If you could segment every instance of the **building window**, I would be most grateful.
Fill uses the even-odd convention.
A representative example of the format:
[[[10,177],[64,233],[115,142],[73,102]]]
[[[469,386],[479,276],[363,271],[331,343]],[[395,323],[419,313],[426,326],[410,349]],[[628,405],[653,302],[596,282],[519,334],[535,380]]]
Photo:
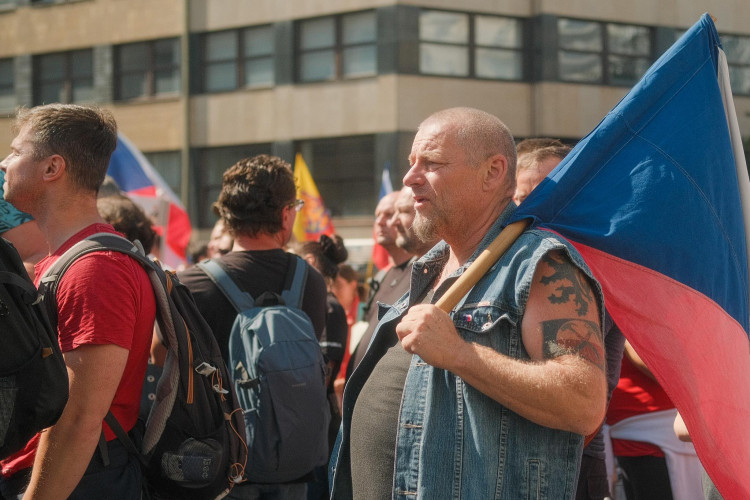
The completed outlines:
[[[732,89],[734,94],[750,95],[750,37],[744,36],[722,35],[721,40],[727,59]]]
[[[168,185],[173,192],[179,197],[181,196],[181,155],[179,151],[168,151],[164,152],[155,152],[145,153],[143,154]]]
[[[198,227],[205,228],[212,228],[217,219],[212,209],[213,203],[217,201],[221,189],[224,172],[241,159],[262,154],[268,154],[271,150],[271,145],[267,143],[203,149],[199,153],[199,161],[195,171],[199,173],[199,181],[195,192],[198,203]]]
[[[203,90],[207,92],[216,92],[232,90],[240,88],[267,87],[274,85],[274,31],[272,26],[263,26],[205,34],[203,38],[203,59],[204,63]]]
[[[93,51],[89,49],[35,56],[33,60],[34,105],[58,102],[63,103],[72,103],[92,101],[94,96],[93,67]]]
[[[568,19],[559,19],[557,24],[559,45],[558,56],[559,78],[565,81],[599,83],[629,86],[637,82],[651,64],[653,42],[650,28],[639,26]]]
[[[0,59],[0,109],[4,109],[6,110],[13,109],[16,105],[16,101],[14,85],[14,65],[12,57],[5,59]]]
[[[298,80],[304,82],[322,81],[372,76],[377,73],[377,43],[376,16],[374,11],[363,12],[301,21],[298,25]]]
[[[420,61],[420,72],[425,74],[509,80],[519,80],[523,78],[522,24],[519,19],[495,16],[430,10],[422,10],[419,17]]]
[[[125,100],[164,95],[174,95],[180,92],[180,42],[178,38],[134,43],[117,46],[115,50],[115,78],[116,84],[115,95],[117,100]]]
[[[311,174],[326,207],[333,216],[352,215],[371,215],[376,201],[375,196],[380,183],[376,187],[373,173],[376,169],[374,157],[374,135],[357,136],[302,141],[297,144],[297,151],[301,153],[310,170]]]

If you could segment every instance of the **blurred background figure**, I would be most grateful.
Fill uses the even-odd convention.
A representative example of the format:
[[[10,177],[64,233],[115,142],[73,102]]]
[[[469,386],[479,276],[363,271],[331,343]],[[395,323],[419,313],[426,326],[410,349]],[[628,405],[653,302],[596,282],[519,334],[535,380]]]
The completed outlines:
[[[207,258],[216,258],[229,253],[232,249],[234,241],[225,224],[223,220],[219,219],[215,224],[211,233],[209,241],[207,245]]]
[[[560,145],[558,146],[549,146],[527,151],[523,155],[519,155],[516,174],[516,190],[513,199],[518,206],[529,194],[562,160],[571,150],[570,146]]]
[[[146,254],[151,254],[157,236],[150,218],[145,214],[141,208],[125,195],[117,194],[97,198],[97,208],[100,215],[118,231],[124,235],[128,240],[132,241],[139,240]]]
[[[310,241],[303,243],[299,249],[298,254],[323,275],[327,288],[327,299],[326,322],[323,334],[319,341],[324,355],[328,362],[327,391],[331,417],[329,428],[329,456],[332,451],[341,421],[341,414],[338,402],[334,390],[334,383],[344,358],[349,328],[345,311],[333,292],[335,283],[339,272],[339,265],[346,261],[348,257],[348,252],[341,237],[337,235],[330,237],[326,235],[321,235],[318,241]],[[308,500],[321,500],[329,498],[327,475],[327,466],[323,466],[316,470],[316,481],[308,483],[307,496]]]

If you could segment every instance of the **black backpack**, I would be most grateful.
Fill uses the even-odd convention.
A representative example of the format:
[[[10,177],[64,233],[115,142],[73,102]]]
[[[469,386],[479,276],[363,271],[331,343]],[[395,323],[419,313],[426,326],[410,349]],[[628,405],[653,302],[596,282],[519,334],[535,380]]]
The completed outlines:
[[[60,349],[56,332],[50,324],[36,288],[31,281],[15,248],[6,239],[0,239],[0,335],[2,339],[0,353],[0,458],[6,458],[24,447],[37,432],[56,423],[67,402],[69,389],[67,370]]]
[[[131,439],[110,412],[105,421],[133,455],[137,455],[142,463],[148,490],[168,498],[195,499],[221,498],[242,478],[247,457],[247,448],[244,442],[243,417],[233,386],[212,331],[199,312],[190,292],[172,272],[164,272],[159,264],[146,257],[142,250],[126,239],[111,233],[97,233],[78,243],[60,257],[40,281],[49,310],[55,309],[55,297],[60,278],[76,259],[91,252],[109,250],[125,253],[136,260],[146,269],[154,290],[157,307],[157,323],[167,350],[166,360],[156,387],[156,396],[145,424],[142,439]]]

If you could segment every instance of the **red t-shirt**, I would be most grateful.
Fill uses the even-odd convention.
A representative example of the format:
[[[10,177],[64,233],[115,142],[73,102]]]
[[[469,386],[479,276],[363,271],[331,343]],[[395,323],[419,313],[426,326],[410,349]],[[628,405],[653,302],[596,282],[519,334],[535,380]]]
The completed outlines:
[[[58,323],[58,338],[63,353],[84,345],[114,344],[129,350],[129,354],[123,375],[114,397],[110,410],[125,430],[129,430],[135,425],[139,411],[142,387],[151,344],[156,308],[152,286],[146,272],[137,262],[126,255],[115,251],[92,253],[82,257],[72,264],[59,283],[57,295]],[[35,267],[37,282],[48,268],[68,249],[88,236],[100,232],[116,232],[112,226],[107,224],[92,224],[71,237],[51,255],[41,260]],[[10,476],[20,470],[32,466],[39,436],[37,435],[18,453],[1,462],[3,476]],[[106,440],[112,440],[116,435],[103,423]]]
[[[661,386],[642,372],[630,361],[628,357],[624,356],[622,362],[619,382],[613,392],[607,412],[607,424],[612,425],[626,418],[650,412],[671,409],[675,407]],[[663,451],[657,446],[650,443],[616,439],[612,439],[613,450],[614,456],[664,456]]]

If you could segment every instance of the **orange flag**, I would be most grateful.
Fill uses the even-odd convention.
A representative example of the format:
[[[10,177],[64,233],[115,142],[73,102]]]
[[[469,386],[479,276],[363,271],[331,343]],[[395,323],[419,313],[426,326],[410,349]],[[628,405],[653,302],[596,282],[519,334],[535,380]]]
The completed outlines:
[[[297,152],[295,160],[294,174],[297,187],[297,195],[299,199],[304,200],[304,205],[297,215],[293,229],[293,233],[298,241],[316,241],[321,234],[331,235],[335,232],[330,215],[324,204],[307,166],[301,154]]]

